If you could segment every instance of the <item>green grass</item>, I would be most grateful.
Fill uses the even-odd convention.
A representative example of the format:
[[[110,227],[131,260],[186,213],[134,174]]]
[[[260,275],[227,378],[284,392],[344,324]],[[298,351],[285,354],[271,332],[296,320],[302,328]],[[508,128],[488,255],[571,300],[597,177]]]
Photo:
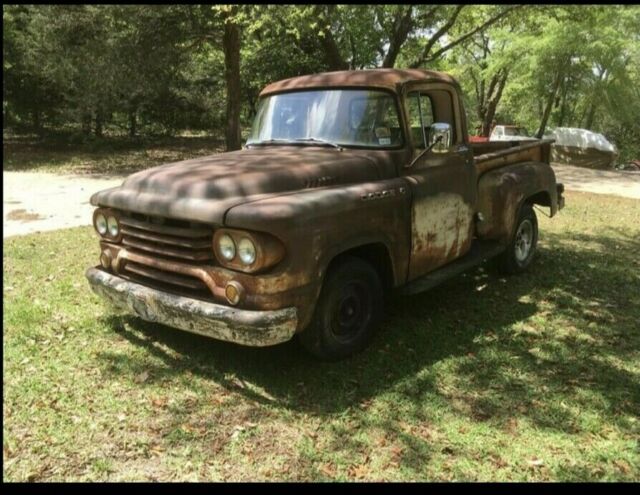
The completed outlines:
[[[640,481],[640,201],[597,195],[568,193],[566,208],[553,220],[540,216],[541,245],[538,259],[526,275],[504,278],[486,266],[418,296],[393,298],[379,336],[367,351],[339,364],[319,363],[301,352],[294,342],[262,350],[219,342],[126,317],[114,316],[88,288],[82,272],[98,260],[98,241],[88,227],[10,239],[4,241],[4,368],[3,451],[5,480],[621,480]]]
[[[122,137],[106,137],[102,139],[74,142],[74,135],[64,135],[40,139],[30,136],[5,136],[3,140],[3,171],[20,171],[87,174],[92,173],[114,174],[129,173],[162,164],[217,153],[224,150],[224,141],[213,137],[188,136],[147,139],[133,139]]]

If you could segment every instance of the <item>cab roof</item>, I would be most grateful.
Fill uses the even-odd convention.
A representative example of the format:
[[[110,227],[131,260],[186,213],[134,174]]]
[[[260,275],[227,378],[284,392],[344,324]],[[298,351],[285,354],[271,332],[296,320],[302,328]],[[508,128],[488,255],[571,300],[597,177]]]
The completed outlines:
[[[457,85],[456,81],[450,76],[441,72],[419,69],[369,69],[363,70],[339,71],[300,76],[279,81],[269,84],[261,91],[260,96],[280,92],[315,88],[338,87],[361,87],[380,88],[397,92],[401,86],[409,82],[417,81],[440,82]]]

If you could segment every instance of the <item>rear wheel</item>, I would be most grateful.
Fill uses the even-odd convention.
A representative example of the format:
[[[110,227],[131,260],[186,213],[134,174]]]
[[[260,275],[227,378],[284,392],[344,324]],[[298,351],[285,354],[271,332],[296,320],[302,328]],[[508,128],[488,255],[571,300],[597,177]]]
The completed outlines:
[[[510,243],[507,248],[498,259],[499,266],[502,271],[509,274],[519,273],[527,269],[533,260],[537,249],[538,231],[538,226],[536,214],[531,204],[525,203],[520,209],[513,235]]]
[[[359,258],[345,257],[329,270],[319,297],[312,322],[309,327],[299,334],[299,341],[305,349],[319,358],[327,360],[336,360],[345,358],[365,348],[371,341],[383,313],[383,287],[377,272],[372,266]]]

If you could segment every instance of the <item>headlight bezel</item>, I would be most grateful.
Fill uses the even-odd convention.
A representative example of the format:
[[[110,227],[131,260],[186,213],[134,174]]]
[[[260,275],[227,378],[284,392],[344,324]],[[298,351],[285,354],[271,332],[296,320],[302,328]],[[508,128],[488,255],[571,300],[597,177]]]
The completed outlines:
[[[108,208],[95,208],[93,215],[93,222],[94,230],[97,232],[101,239],[111,242],[120,242],[122,239],[122,231],[119,213],[115,210]],[[106,222],[106,232],[102,233],[98,230],[97,221],[99,216],[103,216]],[[117,227],[117,231],[116,235],[112,235],[110,224],[111,219],[115,220],[115,223]]]
[[[226,268],[247,273],[255,273],[272,267],[282,260],[285,254],[285,248],[283,243],[275,237],[269,234],[257,232],[225,228],[220,228],[215,231],[213,238],[213,248],[215,256],[220,265]],[[234,259],[229,260],[222,256],[219,240],[225,235],[230,237],[233,241],[236,247]],[[239,251],[240,242],[250,242],[253,246],[255,250],[255,255],[253,261],[247,264],[241,258]]]

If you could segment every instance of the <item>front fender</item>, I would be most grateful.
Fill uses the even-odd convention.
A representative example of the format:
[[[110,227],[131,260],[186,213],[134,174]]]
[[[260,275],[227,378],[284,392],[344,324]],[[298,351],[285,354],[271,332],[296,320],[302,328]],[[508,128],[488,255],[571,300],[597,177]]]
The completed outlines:
[[[314,288],[308,294],[313,294],[305,304],[306,308],[300,314],[304,322],[309,314],[309,308],[313,309],[328,265],[334,257],[352,248],[373,243],[384,245],[390,255],[394,282],[398,284],[406,280],[410,242],[409,219],[410,192],[403,177],[386,180],[336,187],[303,190],[233,207],[225,215],[225,225],[230,227],[267,232],[279,238],[286,247],[285,257],[276,269],[284,271],[288,279],[308,284]]]

